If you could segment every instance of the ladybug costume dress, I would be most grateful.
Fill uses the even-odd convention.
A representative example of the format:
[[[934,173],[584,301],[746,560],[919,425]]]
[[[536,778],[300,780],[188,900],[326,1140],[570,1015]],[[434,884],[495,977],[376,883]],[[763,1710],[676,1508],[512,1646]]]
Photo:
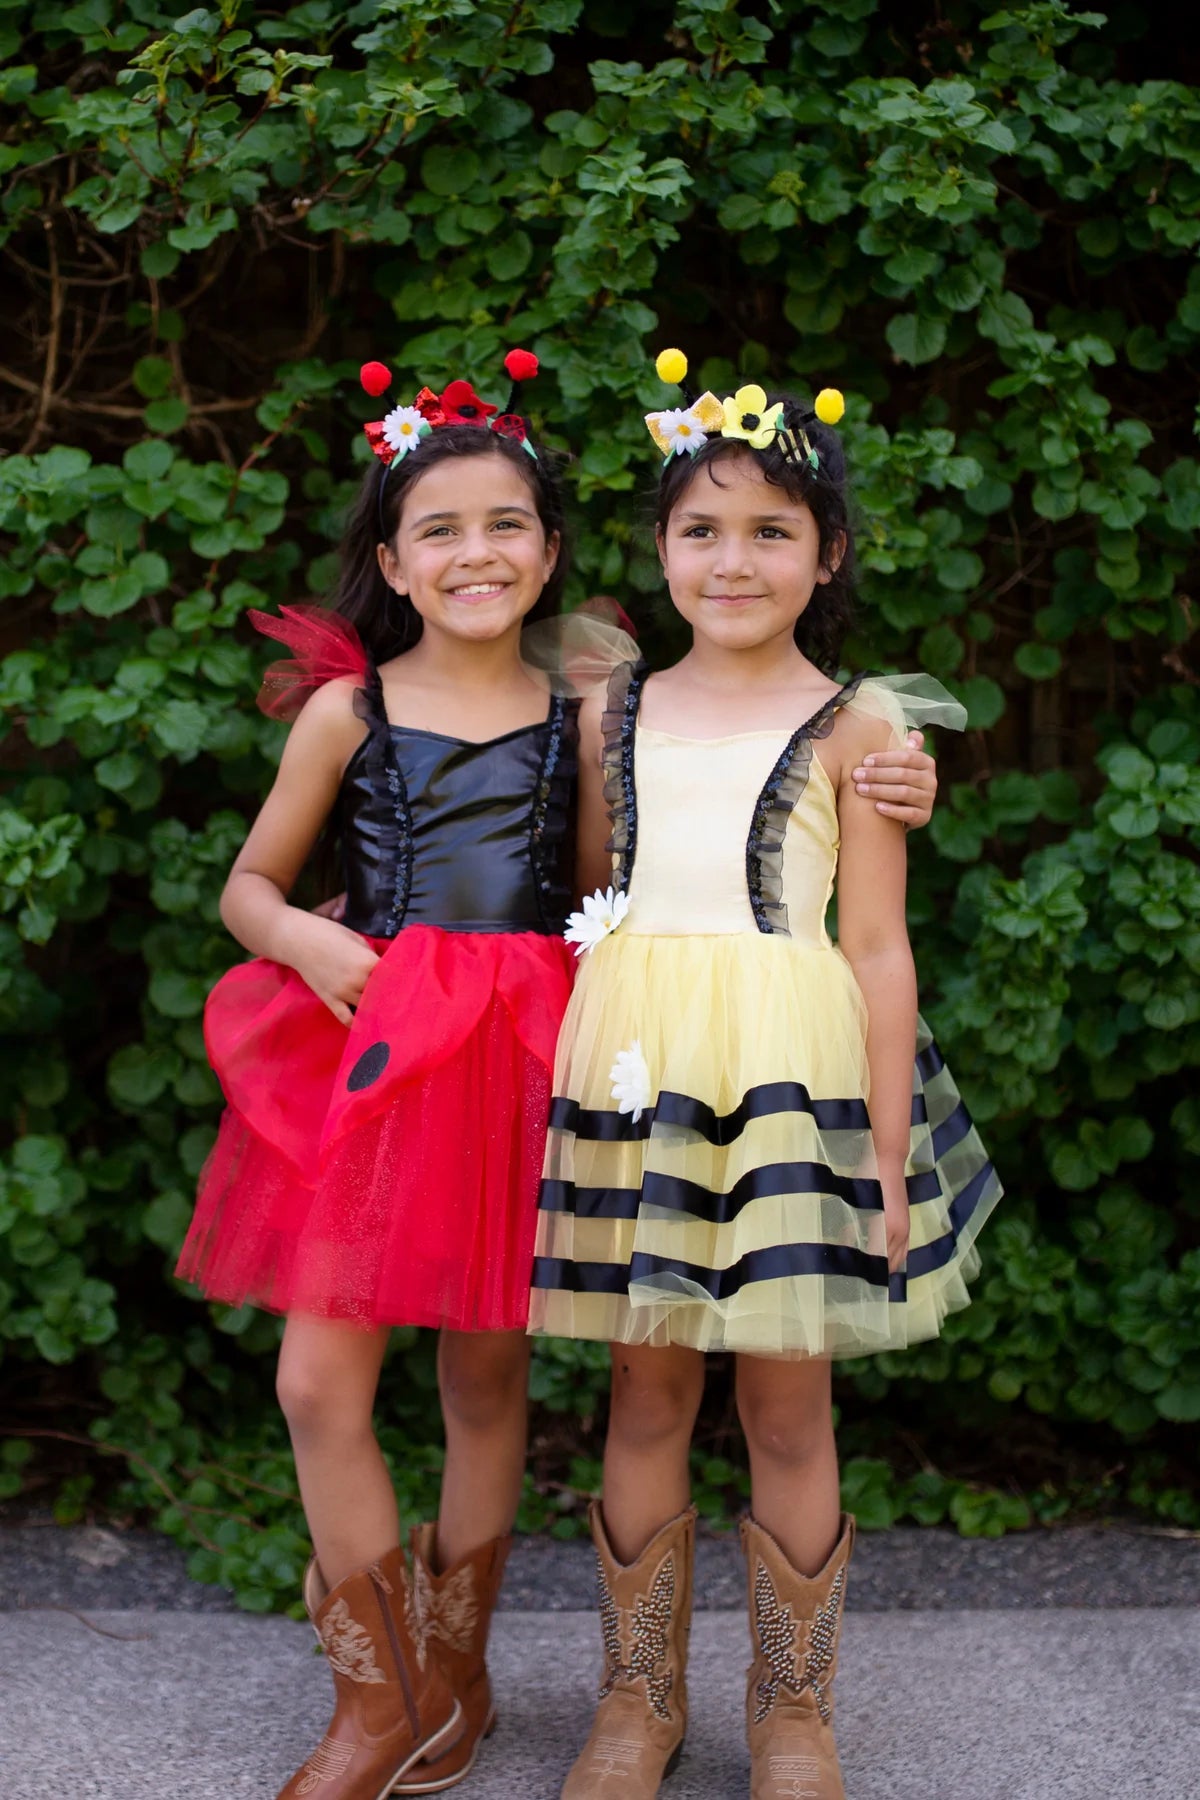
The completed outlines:
[[[562,936],[570,895],[571,835],[577,767],[578,701],[555,695],[543,720],[481,744],[390,722],[378,672],[343,622],[290,607],[285,620],[258,621],[299,653],[267,677],[293,689],[354,672],[365,733],[343,774],[337,812],[347,896],[345,922],[380,954],[348,1030],[293,970],[260,957],[231,969],[211,992],[205,1014],[206,1048],[228,1102],[176,1272],[214,1300],[347,1320],[365,1327],[417,1325],[470,1330],[520,1329],[526,1325],[541,1168],[557,1035],[571,988],[573,958]]]

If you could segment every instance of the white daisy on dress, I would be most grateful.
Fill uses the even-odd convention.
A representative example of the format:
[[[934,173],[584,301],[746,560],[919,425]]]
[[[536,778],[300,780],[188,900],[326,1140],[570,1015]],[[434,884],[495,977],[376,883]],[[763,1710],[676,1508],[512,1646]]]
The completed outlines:
[[[653,1099],[650,1072],[639,1041],[635,1040],[631,1048],[619,1051],[609,1074],[612,1097],[618,1102],[618,1112],[631,1114],[633,1124],[639,1122],[643,1112],[652,1105]]]
[[[583,910],[573,912],[569,915],[564,933],[565,940],[576,946],[576,957],[591,949],[619,927],[628,909],[628,896],[623,892],[615,893],[611,885],[605,893],[599,890],[583,899]]]
[[[398,406],[388,413],[381,423],[383,436],[390,448],[399,455],[403,455],[416,448],[419,442],[430,433],[430,425],[419,410],[412,406]]]

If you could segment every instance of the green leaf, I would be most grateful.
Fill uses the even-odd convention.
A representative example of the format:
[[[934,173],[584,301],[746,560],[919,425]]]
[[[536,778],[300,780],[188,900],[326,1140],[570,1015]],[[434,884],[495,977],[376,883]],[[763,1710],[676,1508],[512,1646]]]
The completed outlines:
[[[1123,802],[1107,814],[1106,822],[1117,835],[1125,839],[1134,840],[1150,837],[1157,831],[1159,820],[1158,809],[1152,800],[1132,799]]]
[[[180,251],[162,241],[147,246],[141,251],[140,264],[143,274],[153,279],[165,279],[175,272],[180,260]]]
[[[1032,680],[1044,680],[1052,677],[1060,671],[1062,664],[1062,653],[1054,646],[1029,642],[1017,647],[1014,656],[1014,663],[1018,671]]]
[[[1004,692],[994,680],[986,676],[976,676],[958,685],[958,693],[968,710],[968,725],[974,729],[989,729],[999,721],[1005,710]]]
[[[171,1080],[174,1071],[172,1059],[136,1044],[117,1052],[108,1064],[108,1086],[113,1098],[133,1108],[145,1106],[157,1099]]]
[[[151,355],[142,357],[134,363],[132,374],[133,382],[139,393],[149,400],[164,396],[172,384],[173,374],[170,362],[163,358]]]
[[[171,446],[159,439],[149,439],[128,448],[122,457],[122,465],[129,474],[139,480],[156,481],[164,477],[174,461],[175,453]]]
[[[1120,745],[1103,753],[1100,759],[1101,765],[1111,786],[1122,792],[1133,793],[1142,793],[1152,784],[1156,772],[1154,763],[1140,751],[1130,745]]]
[[[489,250],[489,270],[497,280],[513,280],[523,275],[529,267],[533,250],[532,242],[527,233],[521,230],[515,230],[498,239]]]
[[[189,408],[184,400],[176,396],[169,396],[152,402],[144,411],[143,417],[147,426],[153,431],[171,435],[182,428],[189,416]]]
[[[907,313],[895,316],[888,323],[885,334],[888,343],[897,360],[917,365],[932,361],[943,353],[946,341],[946,328],[943,323],[924,314]]]
[[[478,157],[473,150],[460,146],[436,146],[426,150],[421,163],[421,178],[426,188],[432,193],[442,197],[453,197],[463,194],[479,180],[481,165]]]

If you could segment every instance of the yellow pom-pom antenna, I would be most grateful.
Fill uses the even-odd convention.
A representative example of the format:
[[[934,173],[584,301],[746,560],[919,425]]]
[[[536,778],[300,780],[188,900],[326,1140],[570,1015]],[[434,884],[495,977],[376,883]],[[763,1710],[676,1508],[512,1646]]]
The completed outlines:
[[[840,421],[845,411],[845,402],[841,391],[833,388],[824,388],[817,394],[814,404],[814,410],[817,417],[823,424],[834,425]]]
[[[675,347],[661,351],[656,359],[655,367],[658,378],[665,383],[677,385],[683,382],[688,372],[688,360],[684,353]]]

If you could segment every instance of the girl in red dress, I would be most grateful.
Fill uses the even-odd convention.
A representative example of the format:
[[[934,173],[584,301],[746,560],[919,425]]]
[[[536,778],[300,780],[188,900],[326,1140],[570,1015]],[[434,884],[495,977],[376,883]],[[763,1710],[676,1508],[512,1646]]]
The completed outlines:
[[[573,961],[561,934],[571,895],[568,850],[575,777],[577,701],[550,693],[522,656],[523,627],[560,609],[562,508],[558,484],[515,409],[501,415],[459,380],[366,428],[377,457],[348,528],[334,614],[286,608],[284,620],[256,620],[297,654],[267,677],[267,710],[296,717],[273,787],[232,870],[221,902],[224,923],[254,957],[218,982],[206,1009],[206,1043],[228,1103],[178,1269],[212,1298],[287,1314],[277,1378],[315,1552],[304,1593],[328,1655],[339,1703],[327,1738],[282,1792],[373,1800],[390,1788],[429,1793],[461,1779],[493,1717],[482,1653],[522,1481],[528,1348],[524,1333],[550,1077]],[[446,1430],[444,1497],[438,1524],[417,1530],[414,1578],[407,1577],[393,1487],[372,1427],[373,1403],[390,1326],[440,1326],[439,1377]],[[347,897],[342,923],[299,910],[287,898],[319,835],[332,822],[340,840]],[[516,351],[507,360],[514,381],[536,372],[535,359]],[[376,363],[363,370],[367,390],[380,393],[388,372]]]

